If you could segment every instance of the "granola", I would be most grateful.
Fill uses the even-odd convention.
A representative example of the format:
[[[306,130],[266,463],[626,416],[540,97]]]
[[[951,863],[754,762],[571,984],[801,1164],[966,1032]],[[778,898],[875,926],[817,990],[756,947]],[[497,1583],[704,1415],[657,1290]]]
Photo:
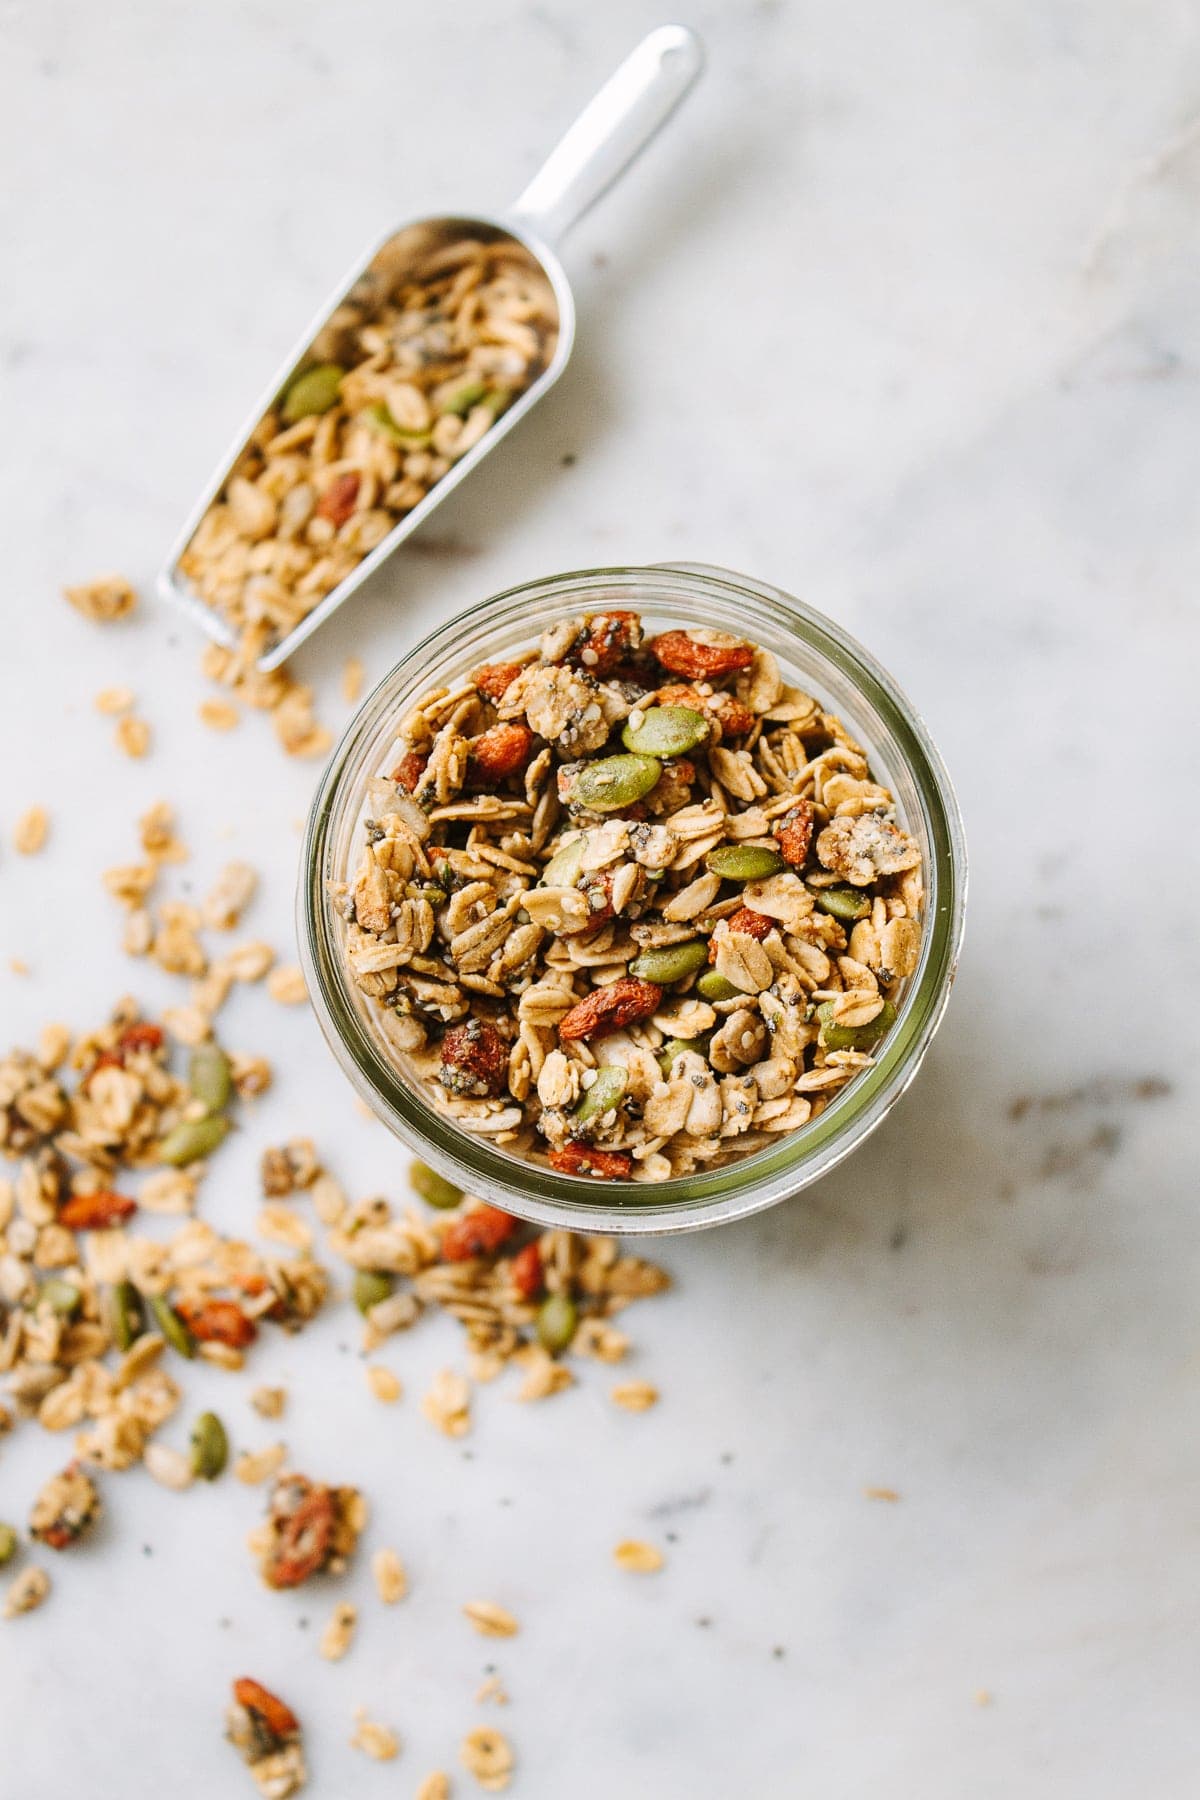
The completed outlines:
[[[123,577],[114,574],[100,577],[92,581],[64,589],[64,598],[85,617],[96,622],[107,623],[127,617],[136,607],[137,597],[132,585]]]
[[[540,374],[554,351],[557,309],[552,290],[531,255],[511,240],[462,239],[428,251],[417,261],[380,257],[337,310],[310,349],[311,360],[260,422],[180,559],[180,569],[198,595],[238,630],[251,661],[305,618],[424,498]]]
[[[245,1676],[233,1682],[233,1700],[226,1714],[226,1736],[247,1764],[263,1800],[287,1800],[303,1788],[307,1780],[299,1723],[288,1705],[258,1682]]]
[[[318,1573],[340,1573],[345,1569],[366,1520],[366,1505],[359,1491],[351,1487],[331,1487],[313,1482],[298,1474],[281,1474],[271,1492],[266,1524],[251,1540],[266,1586],[277,1589],[297,1587]]]
[[[534,648],[426,693],[399,723],[388,774],[371,782],[360,858],[351,880],[331,885],[349,976],[371,1003],[390,1051],[438,1110],[509,1154],[597,1180],[658,1181],[753,1154],[810,1122],[875,1056],[922,949],[920,846],[896,818],[896,802],[839,718],[785,678],[771,652],[719,631],[689,628],[646,638],[637,613],[614,611],[552,625]]]
[[[355,1297],[365,1320],[364,1349],[368,1354],[393,1334],[411,1329],[424,1309],[440,1308],[458,1319],[465,1330],[471,1380],[490,1382],[510,1363],[522,1372],[521,1400],[545,1399],[574,1381],[565,1354],[613,1362],[623,1358],[629,1342],[610,1322],[635,1300],[659,1295],[669,1287],[669,1275],[654,1263],[622,1250],[612,1236],[587,1236],[559,1229],[537,1232],[505,1213],[440,1181],[436,1213],[397,1215],[389,1201],[378,1196],[352,1205],[344,1200],[328,1226],[327,1247],[355,1270]],[[459,1371],[443,1369],[422,1401],[423,1414],[448,1437],[464,1436],[471,1430],[471,1384]],[[430,1171],[415,1163],[410,1176],[417,1191],[428,1191]]]

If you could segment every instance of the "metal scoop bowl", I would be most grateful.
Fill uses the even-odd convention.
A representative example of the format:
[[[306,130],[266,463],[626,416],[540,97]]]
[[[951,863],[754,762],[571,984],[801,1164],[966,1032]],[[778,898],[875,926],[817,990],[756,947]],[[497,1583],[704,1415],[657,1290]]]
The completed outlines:
[[[519,282],[523,270],[541,294],[541,343],[534,376],[496,417],[467,419],[474,442],[446,460],[445,471],[302,617],[268,634],[256,664],[263,673],[275,669],[305,641],[429,515],[545,394],[563,371],[573,344],[575,317],[571,289],[554,247],[649,143],[703,71],[703,48],[697,36],[683,25],[655,28],[629,55],[575,121],[509,211],[500,217],[449,216],[410,222],[390,234],[339,287],[268,388],[184,525],[157,580],[160,596],[184,609],[209,637],[232,651],[239,645],[239,626],[200,593],[186,567],[197,531],[262,440],[263,424],[288,396],[299,376],[335,362],[349,324],[366,320],[403,285],[406,272],[438,266],[439,255],[453,261],[456,247],[469,242],[477,255],[501,260]]]

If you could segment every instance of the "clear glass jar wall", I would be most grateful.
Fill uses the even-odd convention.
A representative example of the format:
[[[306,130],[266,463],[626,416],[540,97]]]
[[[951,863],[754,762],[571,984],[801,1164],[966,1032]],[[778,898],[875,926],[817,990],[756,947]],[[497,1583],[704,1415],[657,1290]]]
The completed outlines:
[[[661,1233],[706,1227],[774,1205],[828,1172],[871,1133],[915,1075],[945,1008],[961,944],[966,887],[966,850],[957,803],[944,765],[912,704],[866,651],[825,617],[778,590],[723,570],[678,565],[572,572],[493,595],[430,635],[396,666],[365,701],[332,758],[312,806],[302,858],[297,902],[301,954],[317,1018],[336,1059],[368,1105],[413,1151],[459,1186],[536,1222],[594,1231]],[[926,890],[921,959],[900,1000],[897,1020],[878,1050],[875,1063],[844,1088],[819,1116],[775,1145],[730,1164],[659,1183],[596,1182],[519,1160],[462,1130],[405,1077],[380,1027],[379,1014],[349,978],[341,946],[345,925],[329,903],[328,883],[346,879],[359,852],[368,783],[391,767],[397,720],[421,692],[530,644],[556,620],[613,607],[641,612],[648,632],[692,625],[726,630],[773,650],[786,674],[840,716],[869,753],[873,773],[895,793],[901,821],[922,845]]]

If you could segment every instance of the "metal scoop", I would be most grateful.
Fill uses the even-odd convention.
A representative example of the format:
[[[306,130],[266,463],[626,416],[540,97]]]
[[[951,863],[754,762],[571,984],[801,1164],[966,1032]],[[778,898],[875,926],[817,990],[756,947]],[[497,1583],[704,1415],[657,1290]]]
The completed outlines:
[[[260,401],[183,528],[157,581],[160,596],[182,607],[214,641],[232,650],[239,643],[238,626],[202,595],[187,568],[189,546],[212,506],[226,495],[228,483],[255,456],[265,418],[287,402],[298,377],[330,365],[350,320],[360,325],[402,285],[407,271],[435,266],[440,253],[453,259],[453,247],[467,239],[520,276],[523,268],[542,294],[544,328],[536,375],[503,410],[490,417],[468,413],[462,437],[475,439],[458,454],[439,459],[449,464],[417,502],[299,619],[266,644],[256,666],[264,672],[274,669],[308,638],[514,427],[560,376],[573,346],[575,315],[570,287],[554,246],[643,150],[696,81],[703,68],[702,43],[688,27],[673,25],[654,29],[625,60],[580,115],[506,215],[495,218],[473,215],[424,219],[399,228],[353,270],[312,325]],[[247,559],[230,525],[236,563]],[[396,424],[387,414],[383,428]]]

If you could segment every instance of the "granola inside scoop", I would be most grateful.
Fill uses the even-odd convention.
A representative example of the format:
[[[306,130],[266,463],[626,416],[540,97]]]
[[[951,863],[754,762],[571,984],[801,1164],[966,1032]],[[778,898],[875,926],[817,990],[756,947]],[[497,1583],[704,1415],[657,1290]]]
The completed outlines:
[[[399,722],[388,774],[372,782],[360,857],[349,881],[331,885],[350,977],[376,1007],[387,1043],[436,1108],[509,1153],[592,1179],[658,1181],[751,1154],[808,1123],[867,1065],[895,1020],[903,980],[917,969],[923,936],[921,854],[861,746],[819,699],[787,683],[771,651],[717,630],[682,629],[647,637],[638,614],[619,610],[556,623],[532,646],[430,691]]]

